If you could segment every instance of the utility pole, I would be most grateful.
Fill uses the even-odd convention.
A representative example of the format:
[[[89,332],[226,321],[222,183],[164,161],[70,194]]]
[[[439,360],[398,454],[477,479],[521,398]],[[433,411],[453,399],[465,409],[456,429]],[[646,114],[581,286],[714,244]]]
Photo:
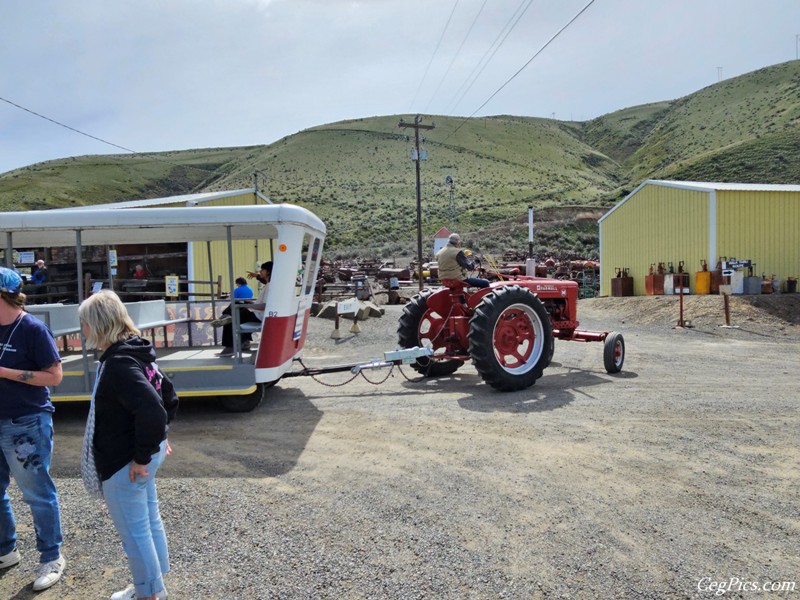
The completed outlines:
[[[449,186],[449,207],[451,214],[451,224],[455,229],[458,225],[458,216],[454,198],[454,193],[455,185],[453,177],[450,175],[445,176],[445,184]]]
[[[401,128],[413,128],[415,131],[415,142],[416,158],[412,158],[416,164],[416,201],[417,223],[417,248],[418,268],[419,290],[423,291],[424,283],[422,261],[422,241],[421,218],[421,194],[420,171],[420,162],[421,158],[419,129],[431,130],[434,129],[434,125],[425,125],[421,124],[421,117],[418,113],[415,118],[413,124],[405,123],[402,118],[398,126]]]

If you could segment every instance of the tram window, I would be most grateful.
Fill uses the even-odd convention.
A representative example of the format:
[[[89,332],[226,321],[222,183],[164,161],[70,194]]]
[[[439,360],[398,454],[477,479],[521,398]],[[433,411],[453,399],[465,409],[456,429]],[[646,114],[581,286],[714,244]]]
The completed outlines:
[[[320,251],[321,242],[320,238],[314,238],[311,252],[306,263],[306,270],[307,274],[305,290],[305,294],[307,295],[312,293],[315,283],[313,279],[313,274],[317,272],[317,267],[320,257]]]
[[[307,275],[306,266],[307,261],[312,237],[310,234],[306,233],[303,238],[302,249],[300,256],[297,270],[296,287],[296,296],[300,296],[303,290],[304,282]]]

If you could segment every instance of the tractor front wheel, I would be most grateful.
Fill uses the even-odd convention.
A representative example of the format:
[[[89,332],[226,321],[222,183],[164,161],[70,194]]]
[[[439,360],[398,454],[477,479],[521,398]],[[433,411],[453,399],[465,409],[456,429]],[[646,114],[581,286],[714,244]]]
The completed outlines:
[[[470,322],[469,335],[469,348],[476,370],[489,385],[504,392],[524,389],[534,384],[552,358],[553,346],[552,324],[549,315],[539,299],[529,290],[518,285],[510,285],[497,288],[483,298]]]
[[[621,333],[617,332],[610,332],[606,337],[604,344],[604,365],[607,372],[611,374],[620,372],[624,363],[625,353],[625,346],[624,339]]]
[[[423,375],[433,377],[443,377],[451,374],[464,364],[462,360],[445,360],[437,357],[437,349],[441,354],[445,347],[446,317],[428,309],[427,304],[427,299],[433,292],[427,291],[414,296],[404,307],[398,326],[398,343],[401,348],[426,347],[434,351],[434,357],[421,357],[411,364],[412,368]]]

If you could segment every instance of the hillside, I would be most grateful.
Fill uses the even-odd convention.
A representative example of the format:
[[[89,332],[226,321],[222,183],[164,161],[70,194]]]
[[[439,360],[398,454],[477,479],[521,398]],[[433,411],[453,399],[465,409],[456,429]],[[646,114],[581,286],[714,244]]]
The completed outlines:
[[[429,159],[422,163],[423,220],[426,234],[431,234],[444,225],[455,227],[450,201],[450,187],[443,182],[448,174],[456,181],[453,199],[459,228],[466,232],[482,230],[524,216],[529,203],[539,208],[582,203],[597,205],[602,197],[611,197],[618,185],[616,164],[576,139],[554,121],[508,117],[481,118],[463,125],[463,120],[446,117],[431,117],[436,126],[424,144]],[[409,158],[412,144],[398,127],[400,116],[349,121],[310,129],[272,145],[269,153],[256,156],[213,184],[212,190],[241,186],[255,169],[268,174],[267,190],[274,201],[294,201],[298,200],[325,219],[330,231],[329,247],[352,248],[363,246],[365,239],[394,254],[404,249],[403,239],[414,241],[416,211],[414,163]]]
[[[708,172],[708,168],[702,165],[726,163],[720,157],[736,155],[742,146],[749,148],[749,155],[763,171],[775,171],[773,178],[786,168],[776,148],[784,145],[786,136],[796,139],[800,121],[800,61],[792,61],[718,83],[674,102],[643,140],[641,147],[626,160],[632,179],[650,178],[654,173],[657,178],[672,178],[678,171],[690,167]],[[742,181],[741,175],[750,180],[745,173],[727,173],[725,169],[718,168],[718,181]],[[800,172],[782,174],[796,183]]]
[[[429,236],[443,225],[462,232],[468,244],[490,253],[527,248],[527,205],[535,206],[537,227],[535,252],[567,257],[597,254],[597,228],[594,219],[646,178],[797,183],[800,178],[800,61],[791,61],[718,83],[683,98],[624,109],[584,123],[511,116],[466,119],[427,115],[423,121],[436,127],[424,134],[427,159],[421,163],[424,235]],[[414,139],[406,136],[411,130],[398,128],[401,115],[350,120],[313,127],[268,145],[237,148],[222,148],[135,155],[84,156],[51,161],[0,174],[0,210],[18,210],[92,204],[252,186],[254,173],[259,172],[259,186],[275,202],[296,202],[316,212],[329,226],[328,251],[334,254],[400,256],[414,254],[416,211],[414,163],[409,159]],[[452,189],[444,181],[448,174],[456,181]]]

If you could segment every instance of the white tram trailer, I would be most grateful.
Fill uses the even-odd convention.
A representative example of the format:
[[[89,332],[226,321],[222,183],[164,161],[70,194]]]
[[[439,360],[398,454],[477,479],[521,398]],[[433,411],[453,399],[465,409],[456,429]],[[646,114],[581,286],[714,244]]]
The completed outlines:
[[[233,290],[235,273],[233,246],[237,240],[268,241],[274,266],[264,306],[250,305],[253,309],[264,309],[262,324],[240,323],[238,311],[232,311],[234,350],[233,357],[218,357],[219,346],[194,346],[190,346],[157,348],[158,364],[173,381],[180,397],[218,397],[225,410],[248,411],[259,405],[266,390],[291,369],[293,361],[302,354],[326,231],[325,224],[308,209],[288,204],[242,206],[109,209],[31,211],[0,213],[0,232],[4,232],[6,265],[10,265],[13,249],[75,246],[79,299],[91,292],[83,289],[82,247],[175,242],[193,243],[192,248],[203,248],[198,242],[207,242],[209,268],[212,272],[210,243],[221,240],[227,248],[228,289]],[[53,402],[89,400],[97,364],[96,355],[81,343],[79,349],[62,351],[64,377],[62,383],[51,391]],[[28,306],[28,312],[48,323],[55,336],[80,333],[76,305],[45,304]],[[171,320],[165,316],[164,301],[126,302],[132,316],[150,311],[145,323],[134,321],[143,329],[153,329],[183,322],[191,328],[191,317]],[[253,352],[243,353],[240,341],[239,331],[260,332]],[[153,307],[162,311],[161,318],[151,316]],[[113,277],[103,283],[103,288],[113,288]],[[246,270],[257,270],[256,266],[248,265]]]

